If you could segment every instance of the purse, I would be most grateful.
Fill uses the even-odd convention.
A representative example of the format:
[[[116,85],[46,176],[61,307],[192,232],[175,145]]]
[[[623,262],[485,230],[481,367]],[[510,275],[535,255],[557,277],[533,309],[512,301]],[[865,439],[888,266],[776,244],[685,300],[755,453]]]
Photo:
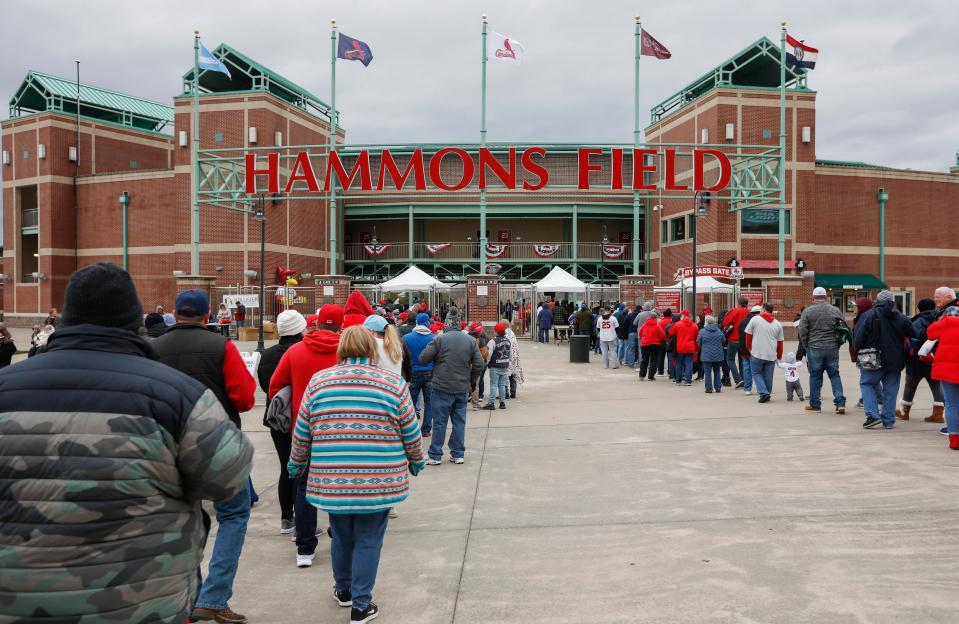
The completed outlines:
[[[878,370],[882,368],[882,355],[881,350],[877,347],[870,347],[857,350],[857,364],[860,369],[870,371]],[[881,344],[880,338],[882,324],[877,312],[872,322],[877,325],[877,336],[874,344]]]

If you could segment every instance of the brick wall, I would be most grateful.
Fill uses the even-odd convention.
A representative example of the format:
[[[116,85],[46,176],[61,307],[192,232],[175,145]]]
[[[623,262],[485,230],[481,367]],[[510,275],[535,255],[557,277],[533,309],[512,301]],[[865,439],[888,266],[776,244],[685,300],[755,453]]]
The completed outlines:
[[[467,320],[480,322],[487,326],[495,325],[499,321],[498,300],[498,277],[491,275],[469,275],[467,279]],[[487,291],[486,295],[478,295],[478,290],[485,287]]]

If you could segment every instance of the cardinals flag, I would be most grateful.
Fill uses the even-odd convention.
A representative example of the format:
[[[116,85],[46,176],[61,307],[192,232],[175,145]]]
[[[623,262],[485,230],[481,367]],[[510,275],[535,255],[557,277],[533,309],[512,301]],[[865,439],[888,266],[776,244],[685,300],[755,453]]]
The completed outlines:
[[[488,57],[517,64],[521,64],[525,53],[525,47],[518,41],[496,32],[491,32],[487,35],[488,39]]]
[[[663,60],[671,58],[671,52],[657,40],[645,30],[642,31],[641,52],[642,55],[653,56],[658,59]]]

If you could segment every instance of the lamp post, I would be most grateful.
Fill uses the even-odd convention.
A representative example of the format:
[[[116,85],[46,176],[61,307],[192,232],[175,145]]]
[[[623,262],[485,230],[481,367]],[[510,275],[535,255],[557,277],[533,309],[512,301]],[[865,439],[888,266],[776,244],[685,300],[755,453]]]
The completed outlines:
[[[265,350],[264,339],[265,297],[264,273],[265,267],[265,194],[259,193],[254,218],[260,222],[260,262],[259,279],[260,319],[258,331],[258,339],[256,351],[261,353]]]
[[[693,195],[693,217],[690,225],[692,237],[692,317],[695,323],[697,311],[697,277],[696,273],[697,265],[698,231],[697,224],[698,218],[707,216],[706,205],[709,201],[709,193],[706,191],[697,191]]]
[[[889,198],[889,193],[881,186],[877,192],[877,198],[879,205],[880,213],[879,217],[880,223],[879,250],[879,276],[881,281],[885,283],[885,213],[886,203]]]
[[[605,293],[604,284],[604,279],[605,249],[609,242],[608,233],[606,224],[603,224],[603,230],[601,247],[600,252],[601,267],[600,274],[600,305],[603,306],[603,297]]]
[[[119,201],[122,211],[122,267],[124,270],[128,270],[128,214],[127,210],[130,202],[130,196],[127,191],[123,191],[119,197]]]

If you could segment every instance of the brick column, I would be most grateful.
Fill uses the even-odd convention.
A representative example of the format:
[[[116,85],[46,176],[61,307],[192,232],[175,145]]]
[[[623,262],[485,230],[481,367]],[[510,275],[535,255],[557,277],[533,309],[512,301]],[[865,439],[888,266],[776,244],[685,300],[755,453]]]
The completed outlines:
[[[802,276],[778,276],[762,280],[766,290],[766,300],[774,305],[777,318],[783,326],[786,339],[791,341],[798,338],[798,330],[792,326],[795,317],[803,306],[808,304],[811,300],[812,286],[807,286],[813,279],[804,280]]]
[[[345,305],[351,286],[351,277],[343,275],[322,275],[316,276],[315,297],[316,304],[318,308],[325,304],[330,304]]]
[[[479,321],[485,326],[493,326],[499,321],[498,287],[498,278],[494,275],[468,275],[467,280],[467,320],[472,321]]]
[[[625,303],[631,308],[636,305],[640,305],[646,301],[654,301],[654,289],[655,279],[653,275],[625,275],[619,277],[620,293],[620,300]]]

